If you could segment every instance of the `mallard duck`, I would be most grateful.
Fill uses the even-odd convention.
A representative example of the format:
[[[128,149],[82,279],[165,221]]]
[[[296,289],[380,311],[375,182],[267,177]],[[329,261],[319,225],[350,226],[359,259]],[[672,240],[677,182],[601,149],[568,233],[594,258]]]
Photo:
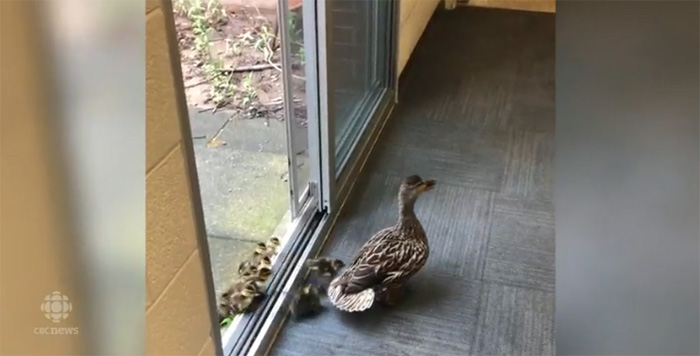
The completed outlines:
[[[331,282],[328,292],[329,299],[334,306],[343,311],[352,312],[364,311],[370,308],[376,300],[389,305],[395,304],[402,294],[406,281],[424,266],[429,254],[429,248],[426,234],[414,211],[415,202],[421,194],[434,188],[436,181],[432,179],[425,180],[416,174],[403,180],[398,193],[399,217],[396,225],[378,231],[361,247],[351,265]]]
[[[317,274],[322,277],[328,277],[332,278],[336,276],[339,271],[346,265],[342,260],[336,259],[332,259],[323,257],[319,257],[319,258],[307,260],[306,264],[309,269]]]
[[[318,289],[314,285],[308,284],[298,290],[296,295],[290,307],[290,311],[294,319],[298,320],[320,313],[323,309],[321,302],[321,295]]]

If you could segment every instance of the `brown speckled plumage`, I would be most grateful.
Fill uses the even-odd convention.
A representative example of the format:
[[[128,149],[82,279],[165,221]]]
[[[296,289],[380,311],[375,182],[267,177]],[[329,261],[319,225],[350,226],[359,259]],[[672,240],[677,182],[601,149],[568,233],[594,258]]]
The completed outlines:
[[[435,180],[424,180],[415,174],[403,180],[399,194],[399,219],[395,225],[381,230],[374,235],[361,247],[352,263],[345,271],[332,281],[328,293],[329,299],[338,309],[350,312],[362,311],[370,308],[376,300],[388,302],[386,297],[391,291],[400,290],[404,287],[406,281],[423,267],[429,255],[429,244],[424,230],[414,211],[414,205],[420,194],[433,188],[435,184]]]

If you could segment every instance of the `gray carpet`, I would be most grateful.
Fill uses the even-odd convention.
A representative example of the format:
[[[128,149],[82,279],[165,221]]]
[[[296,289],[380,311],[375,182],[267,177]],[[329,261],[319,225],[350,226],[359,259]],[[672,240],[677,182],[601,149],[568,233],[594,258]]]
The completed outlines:
[[[418,45],[402,84],[401,100],[334,230],[322,254],[349,260],[372,233],[397,221],[396,194],[401,177],[415,174],[439,179],[437,188],[420,198],[415,209],[427,232],[431,245],[431,256],[424,269],[412,279],[409,293],[403,303],[392,309],[379,306],[364,314],[344,314],[329,306],[325,313],[306,322],[286,322],[270,355],[300,355],[554,355],[553,323],[554,311],[554,221],[552,199],[552,176],[554,121],[554,15],[500,10],[462,8],[449,12],[438,10]]]

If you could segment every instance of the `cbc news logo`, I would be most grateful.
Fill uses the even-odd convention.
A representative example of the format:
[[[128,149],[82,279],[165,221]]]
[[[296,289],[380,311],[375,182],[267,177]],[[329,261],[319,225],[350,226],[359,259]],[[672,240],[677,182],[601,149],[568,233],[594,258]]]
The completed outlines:
[[[72,309],[72,305],[68,297],[57,291],[55,291],[45,297],[44,301],[41,305],[41,309],[47,319],[57,323],[68,317]]]
[[[56,324],[68,318],[72,310],[72,304],[69,297],[58,291],[54,291],[46,296],[40,306],[40,308],[46,318]],[[79,327],[34,327],[34,333],[40,335],[74,335],[79,333]]]

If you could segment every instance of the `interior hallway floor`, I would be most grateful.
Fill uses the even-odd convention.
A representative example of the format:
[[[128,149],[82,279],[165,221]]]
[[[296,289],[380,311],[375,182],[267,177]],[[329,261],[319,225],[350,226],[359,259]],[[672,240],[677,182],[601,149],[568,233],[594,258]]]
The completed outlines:
[[[554,57],[555,15],[490,9],[460,8],[450,11],[438,9],[417,46],[402,83],[401,99],[379,140],[350,199],[337,222],[321,255],[350,260],[359,247],[375,232],[397,221],[396,197],[401,178],[414,174],[438,179],[438,185],[419,199],[415,210],[428,235],[432,252],[426,266],[411,280],[409,293],[403,303],[393,308],[376,307],[362,314],[345,314],[328,305],[325,312],[313,319],[299,322],[288,320],[279,335],[270,355],[411,355],[554,355],[554,318],[555,244],[552,187],[554,120]]]

